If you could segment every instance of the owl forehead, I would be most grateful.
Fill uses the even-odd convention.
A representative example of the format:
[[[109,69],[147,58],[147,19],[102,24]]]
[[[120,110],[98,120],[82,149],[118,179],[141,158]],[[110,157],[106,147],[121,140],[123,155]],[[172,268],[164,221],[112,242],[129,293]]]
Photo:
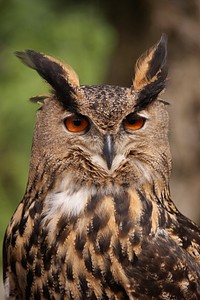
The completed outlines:
[[[111,127],[115,125],[119,121],[123,118],[134,109],[135,101],[135,96],[129,88],[116,86],[106,85],[101,85],[99,86],[81,86],[81,92],[82,96],[80,101],[80,105],[78,102],[80,112],[83,114],[87,114],[93,121],[104,129],[107,127]]]

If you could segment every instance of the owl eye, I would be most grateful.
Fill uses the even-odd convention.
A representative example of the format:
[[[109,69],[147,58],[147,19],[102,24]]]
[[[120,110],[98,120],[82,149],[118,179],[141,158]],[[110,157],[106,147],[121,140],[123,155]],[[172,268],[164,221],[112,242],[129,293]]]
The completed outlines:
[[[144,117],[136,115],[133,113],[132,113],[127,116],[126,117],[123,121],[123,125],[125,129],[131,130],[134,131],[140,129],[144,126],[146,119]]]
[[[84,132],[89,129],[89,126],[90,124],[87,118],[83,116],[79,115],[77,117],[77,115],[75,116],[70,116],[65,119],[64,122],[66,129],[71,132],[76,133]]]

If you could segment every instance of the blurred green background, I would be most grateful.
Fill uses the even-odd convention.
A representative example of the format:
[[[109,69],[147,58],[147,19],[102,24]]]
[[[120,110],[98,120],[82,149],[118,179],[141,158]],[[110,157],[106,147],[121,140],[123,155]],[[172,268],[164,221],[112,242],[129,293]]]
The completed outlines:
[[[101,84],[105,82],[111,84],[130,86],[133,75],[133,68],[136,58],[159,39],[162,32],[167,32],[169,39],[169,74],[170,81],[167,93],[163,97],[171,102],[170,114],[171,118],[171,131],[170,135],[174,160],[174,170],[172,176],[172,193],[175,203],[182,212],[199,223],[200,210],[199,206],[200,184],[200,42],[200,4],[198,0],[184,1],[175,0],[171,1],[147,0],[142,1],[138,0],[118,2],[113,0],[109,1],[96,1],[10,0],[4,1],[0,0],[0,86],[1,90],[0,111],[0,245],[2,249],[2,242],[5,229],[17,205],[22,198],[26,185],[32,137],[37,106],[27,100],[32,96],[48,92],[48,87],[37,74],[20,63],[13,53],[17,50],[32,49],[49,54],[73,66],[80,78],[81,84]],[[0,298],[3,298],[1,290]]]

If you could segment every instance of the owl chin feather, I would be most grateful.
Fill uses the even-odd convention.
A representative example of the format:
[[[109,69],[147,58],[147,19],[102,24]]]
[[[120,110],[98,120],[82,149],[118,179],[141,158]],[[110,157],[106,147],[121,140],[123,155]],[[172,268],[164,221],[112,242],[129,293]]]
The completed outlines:
[[[121,165],[126,162],[126,157],[122,154],[117,154],[113,159],[112,163],[111,168],[108,168],[108,166],[105,160],[102,156],[98,155],[93,155],[91,156],[91,160],[94,165],[96,165],[104,170],[108,175],[112,176],[112,175],[119,167]]]

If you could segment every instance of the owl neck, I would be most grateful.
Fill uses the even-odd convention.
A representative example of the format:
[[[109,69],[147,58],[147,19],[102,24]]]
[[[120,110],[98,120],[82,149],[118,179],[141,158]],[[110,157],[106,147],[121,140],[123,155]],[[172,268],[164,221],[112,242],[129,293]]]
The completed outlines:
[[[97,211],[111,200],[110,209],[113,214],[121,207],[126,204],[129,209],[135,208],[134,214],[135,218],[139,218],[146,211],[147,216],[151,210],[155,212],[154,206],[163,207],[167,212],[177,211],[171,200],[169,190],[168,177],[154,176],[154,181],[143,176],[141,178],[133,178],[126,176],[117,178],[107,177],[95,179],[82,176],[73,176],[73,171],[66,174],[62,169],[48,170],[48,163],[43,160],[34,167],[30,168],[29,180],[24,199],[27,206],[32,206],[35,200],[42,202],[43,211],[43,215],[53,219],[55,218],[55,210],[57,213],[56,218],[63,214],[68,218],[76,219],[81,215],[87,214],[91,211],[93,212]]]
[[[139,185],[124,184],[120,185],[108,180],[103,184],[76,182],[68,177],[57,181],[59,182],[54,182],[53,177],[48,177],[43,174],[43,179],[39,185],[38,181],[42,175],[38,176],[34,176],[28,184],[25,196],[26,201],[30,204],[36,200],[40,200],[43,204],[44,208],[50,216],[51,212],[53,217],[55,211],[60,211],[60,213],[70,217],[78,217],[92,208],[93,211],[97,209],[105,197],[110,199],[111,197],[114,206],[113,210],[117,209],[115,199],[123,199],[122,201],[134,207],[138,207],[138,215],[144,210],[143,206],[151,206],[158,205],[168,211],[175,211],[176,209],[170,198],[170,193],[168,185],[165,185],[163,181],[157,181],[151,182],[145,181]]]
[[[53,241],[54,237],[58,235],[66,228],[63,238],[65,239],[75,227],[77,232],[84,236],[90,233],[94,236],[95,241],[96,235],[101,228],[109,236],[114,232],[119,232],[119,237],[123,238],[126,235],[134,236],[141,233],[141,229],[147,234],[156,234],[157,231],[171,224],[174,214],[177,210],[170,198],[170,194],[168,186],[159,181],[151,182],[145,181],[138,185],[125,185],[114,184],[111,180],[99,185],[88,183],[83,184],[69,179],[69,176],[55,182],[52,177],[49,177],[44,174],[36,175],[38,173],[33,173],[28,184],[26,193],[23,201],[25,210],[40,217],[41,228],[45,228],[49,239]],[[33,221],[35,216],[32,216]]]
[[[112,191],[106,190],[98,190],[92,187],[90,190],[82,188],[73,193],[66,190],[63,192],[54,192],[48,193],[46,197],[42,200],[43,206],[41,214],[41,222],[42,226],[48,233],[48,238],[53,241],[54,237],[58,236],[62,233],[63,240],[75,231],[80,236],[91,235],[92,240],[96,241],[96,235],[101,232],[109,236],[118,234],[119,238],[123,240],[123,236],[133,236],[135,243],[136,235],[141,236],[141,230],[145,232],[146,236],[154,234],[163,228],[167,227],[171,224],[174,215],[177,211],[170,198],[169,189],[164,189],[160,194],[148,184],[138,188],[125,188],[119,187]]]

